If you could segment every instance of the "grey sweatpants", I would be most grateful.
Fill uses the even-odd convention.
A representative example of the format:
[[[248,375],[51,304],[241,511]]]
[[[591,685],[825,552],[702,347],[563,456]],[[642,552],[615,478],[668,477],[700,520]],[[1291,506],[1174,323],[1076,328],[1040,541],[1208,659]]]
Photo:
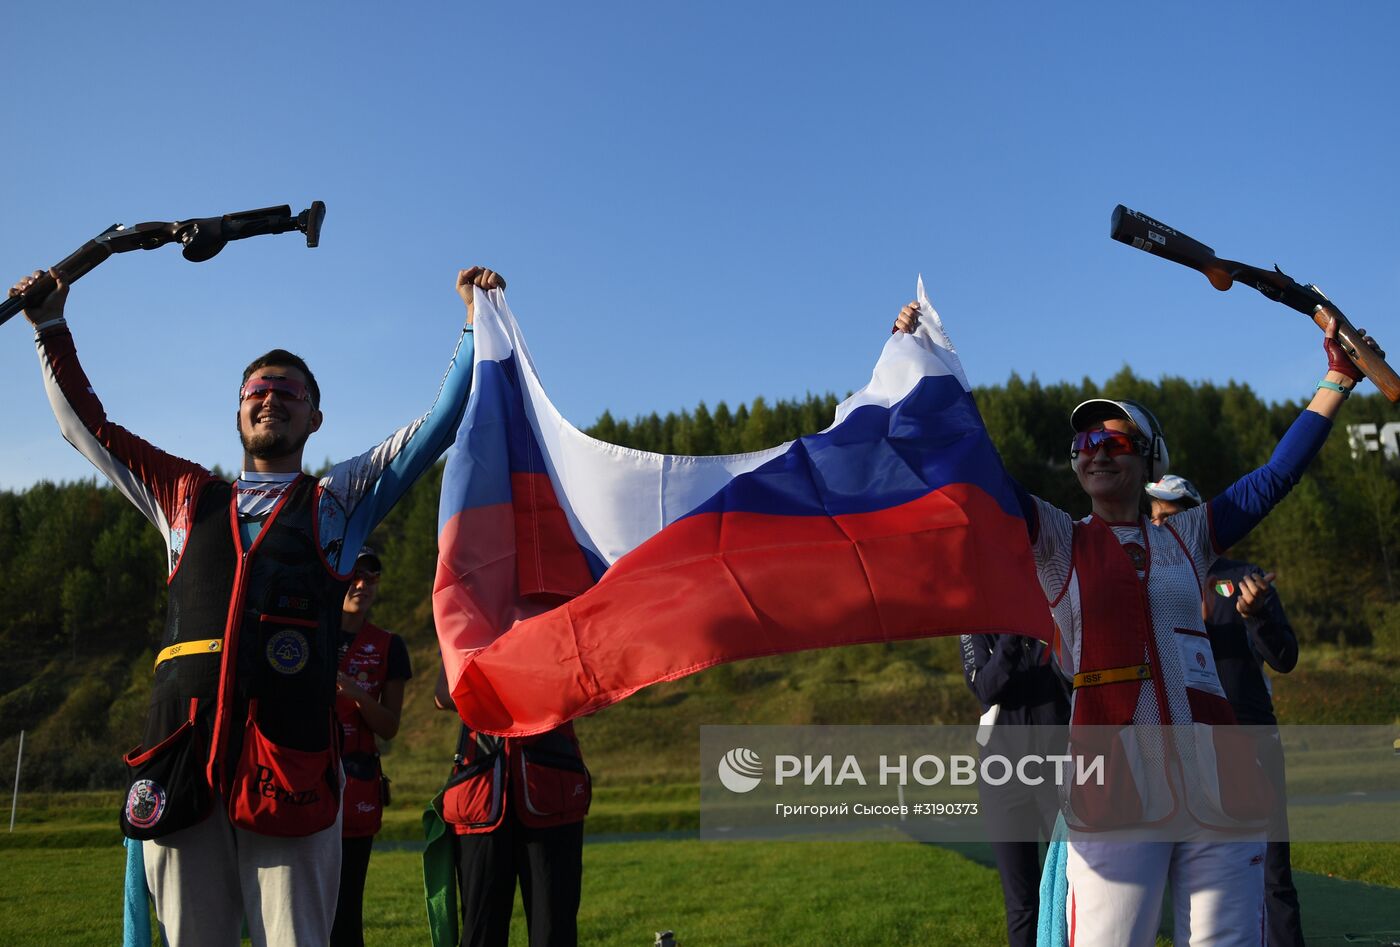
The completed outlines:
[[[238,947],[244,917],[254,947],[299,947],[329,943],[338,893],[341,853],[341,825],[339,815],[333,826],[309,836],[288,838],[259,835],[231,825],[221,798],[203,822],[160,839],[143,842],[146,882],[153,896],[162,937],[169,947]]]

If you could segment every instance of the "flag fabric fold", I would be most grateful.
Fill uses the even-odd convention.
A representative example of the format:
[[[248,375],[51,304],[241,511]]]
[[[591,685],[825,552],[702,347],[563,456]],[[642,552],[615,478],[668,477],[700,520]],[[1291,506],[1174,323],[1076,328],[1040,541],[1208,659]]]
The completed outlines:
[[[525,737],[609,705],[644,687],[730,661],[822,647],[963,633],[1010,632],[1050,639],[1050,619],[1036,579],[1020,505],[974,404],[961,363],[920,282],[921,328],[887,341],[868,385],[842,403],[828,429],[766,451],[717,457],[659,455],[610,445],[585,436],[561,416],[545,395],[502,291],[477,292],[474,390],[444,474],[434,612],[449,683],[463,721],[484,732]]]

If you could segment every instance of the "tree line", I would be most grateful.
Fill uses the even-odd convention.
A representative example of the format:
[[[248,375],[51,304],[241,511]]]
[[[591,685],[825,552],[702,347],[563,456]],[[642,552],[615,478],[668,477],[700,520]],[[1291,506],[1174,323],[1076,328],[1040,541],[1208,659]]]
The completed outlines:
[[[137,741],[165,607],[164,554],[158,534],[114,489],[91,480],[0,492],[0,705],[0,759],[12,758],[18,730],[28,729],[26,773],[48,785],[73,787],[121,784],[118,753]],[[1400,464],[1376,452],[1353,456],[1344,428],[1347,423],[1400,421],[1400,410],[1373,393],[1347,402],[1336,430],[1302,482],[1264,524],[1230,554],[1278,572],[1278,589],[1302,641],[1400,649]],[[1100,387],[1089,380],[1048,384],[1012,375],[1005,384],[976,389],[977,404],[1009,472],[1029,490],[1077,516],[1089,510],[1070,467],[1068,414],[1079,401],[1096,396],[1137,399],[1154,409],[1167,434],[1173,471],[1188,477],[1209,497],[1267,458],[1303,403],[1265,403],[1245,384],[1142,379],[1126,368]],[[666,453],[717,454],[760,450],[822,429],[831,424],[839,399],[830,393],[774,402],[759,398],[731,409],[726,403],[624,420],[605,412],[586,433],[623,446]],[[431,591],[435,565],[440,465],[402,500],[370,540],[387,564],[375,619],[423,645],[432,639]]]

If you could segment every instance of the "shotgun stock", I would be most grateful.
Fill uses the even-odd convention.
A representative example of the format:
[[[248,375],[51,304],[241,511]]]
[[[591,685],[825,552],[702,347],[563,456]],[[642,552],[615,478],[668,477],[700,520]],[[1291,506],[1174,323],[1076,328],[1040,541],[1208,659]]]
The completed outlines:
[[[202,262],[213,257],[230,241],[255,236],[300,231],[305,235],[308,247],[317,247],[326,209],[323,202],[314,201],[309,208],[294,217],[288,204],[208,218],[169,222],[147,222],[128,227],[114,224],[52,268],[70,285],[115,253],[155,249],[173,241],[182,244],[183,256],[192,262]],[[22,294],[12,295],[0,303],[0,326],[24,309],[38,304],[57,288],[55,278],[46,271]]]
[[[1113,211],[1110,234],[1113,239],[1204,273],[1216,290],[1227,291],[1236,283],[1252,287],[1268,298],[1309,316],[1319,327],[1325,329],[1329,316],[1335,316],[1338,324],[1337,339],[1350,359],[1391,403],[1400,401],[1400,378],[1380,354],[1370,347],[1346,316],[1315,285],[1298,283],[1277,267],[1268,270],[1217,257],[1213,249],[1163,223],[1120,204]]]

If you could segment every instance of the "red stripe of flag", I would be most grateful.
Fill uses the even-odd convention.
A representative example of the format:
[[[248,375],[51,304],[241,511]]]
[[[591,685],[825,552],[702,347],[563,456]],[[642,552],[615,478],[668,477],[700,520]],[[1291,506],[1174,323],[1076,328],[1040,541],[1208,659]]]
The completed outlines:
[[[740,513],[694,515],[674,523],[616,563],[596,586],[559,608],[516,625],[487,648],[468,657],[452,691],[461,716],[472,727],[490,733],[519,736],[543,732],[577,716],[603,708],[648,685],[680,677],[722,662],[821,647],[962,633],[1019,632],[1049,640],[1052,625],[1034,573],[1024,519],[1008,514],[980,488],[956,483],[894,508],[836,517],[809,517]],[[440,570],[437,594],[457,596]]]

